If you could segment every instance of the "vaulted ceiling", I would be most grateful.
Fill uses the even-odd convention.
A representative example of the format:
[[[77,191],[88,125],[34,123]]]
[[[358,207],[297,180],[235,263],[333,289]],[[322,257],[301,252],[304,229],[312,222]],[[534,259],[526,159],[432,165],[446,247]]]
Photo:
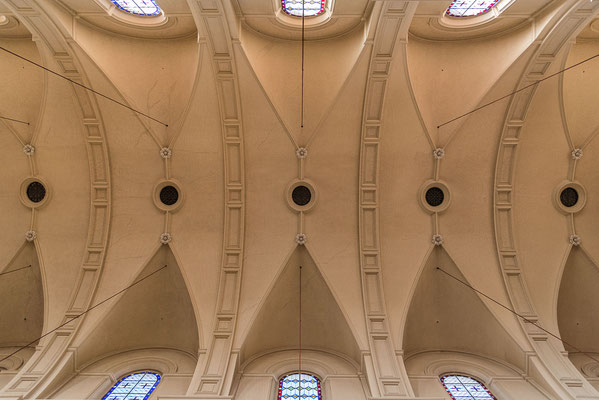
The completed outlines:
[[[0,332],[0,347],[16,346],[21,332],[48,331],[166,263],[167,271],[66,326],[60,340],[48,335],[37,348],[55,351],[43,370],[27,370],[39,381],[22,390],[30,395],[61,386],[46,375],[71,349],[73,368],[81,368],[119,351],[157,347],[180,351],[200,360],[191,391],[200,393],[205,381],[216,380],[215,391],[227,396],[227,372],[270,348],[293,349],[294,318],[286,313],[296,306],[292,267],[305,263],[311,310],[308,347],[326,348],[360,366],[367,354],[391,364],[391,377],[374,379],[382,393],[387,378],[402,389],[401,357],[433,349],[464,352],[469,341],[475,353],[501,359],[525,375],[534,367],[558,383],[548,385],[557,397],[571,395],[562,378],[594,393],[572,364],[547,374],[564,349],[560,342],[465,286],[454,286],[434,268],[441,265],[490,297],[554,333],[566,335],[584,351],[596,351],[591,321],[572,327],[585,316],[578,287],[590,292],[599,257],[599,177],[593,162],[597,151],[599,62],[596,58],[564,73],[557,72],[599,53],[599,3],[579,0],[517,0],[493,20],[470,26],[450,26],[442,17],[449,0],[396,1],[332,0],[330,21],[306,25],[303,86],[301,25],[279,17],[279,0],[158,0],[165,17],[156,23],[127,19],[106,0],[1,0],[0,13],[8,18],[0,28],[0,46],[103,94],[93,94],[4,51],[0,52],[0,116],[29,121],[29,125],[0,119],[0,144],[3,148],[0,201],[0,273],[26,258],[34,267],[23,275],[11,274],[11,291],[31,293],[30,302],[21,307],[0,299],[11,319],[32,314],[33,321],[13,323],[14,332]],[[440,181],[451,201],[444,211],[430,210],[422,200],[422,189]],[[312,187],[314,203],[309,211],[298,211],[290,200],[289,186],[304,181]],[[47,200],[39,207],[24,200],[23,182],[33,177],[47,185]],[[176,210],[161,205],[156,191],[166,182],[179,187],[181,199]],[[571,183],[579,190],[581,210],[560,206],[559,191]],[[456,326],[438,317],[445,311],[456,314],[467,305],[471,307]],[[460,336],[460,328],[481,326],[486,335]],[[328,314],[334,327],[321,337],[314,326],[324,324]],[[494,103],[507,94],[545,77],[550,79]],[[451,334],[420,335],[439,325],[447,327]],[[156,308],[129,318],[126,313],[149,304]],[[531,354],[540,357],[542,368],[526,363]],[[443,124],[491,102],[489,106],[451,122]],[[33,156],[23,153],[26,144],[34,145]],[[26,242],[27,231],[36,231],[33,243]],[[119,333],[127,320],[137,326]],[[137,347],[134,337],[146,335]],[[494,339],[495,347],[482,351]]]

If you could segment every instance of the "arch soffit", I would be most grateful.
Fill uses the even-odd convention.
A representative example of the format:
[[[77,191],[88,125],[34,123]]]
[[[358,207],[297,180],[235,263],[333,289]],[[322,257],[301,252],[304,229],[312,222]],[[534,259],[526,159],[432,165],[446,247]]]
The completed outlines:
[[[500,264],[512,307],[515,311],[533,318],[537,318],[534,304],[520,266],[514,230],[513,217],[514,178],[516,174],[516,163],[520,133],[525,123],[529,108],[536,94],[536,90],[521,92],[512,97],[505,119],[496,160],[494,187],[494,220],[497,248]],[[538,35],[539,41],[532,44],[534,51],[517,87],[523,87],[528,83],[543,78],[561,49],[586,26],[599,11],[599,3],[578,0],[567,2],[559,8],[550,16]],[[564,363],[564,370],[568,371],[568,377],[560,376],[561,385],[552,383],[559,378],[548,379],[546,383],[560,396],[567,397],[571,395],[563,382],[568,379],[583,387],[582,392],[592,391],[575,368],[570,368]],[[519,322],[538,355],[542,365],[561,355],[544,355],[538,352],[539,347],[546,347],[546,342],[539,341],[537,337],[546,335],[525,326],[523,321]],[[556,348],[549,346],[546,351],[557,352]]]
[[[537,49],[531,57],[525,70],[521,75],[518,87],[524,86],[527,82],[543,78],[544,72],[540,73],[534,70],[547,71],[552,63],[556,61],[555,57],[570,40],[578,34],[599,11],[599,6],[583,0],[570,2],[556,11],[536,36],[541,40],[541,44],[534,43],[530,46]],[[520,131],[525,123],[528,109],[534,98],[536,90],[522,92],[513,97],[510,104],[508,114],[505,119],[501,141],[498,151],[495,183],[496,188],[494,198],[495,205],[499,204],[501,198],[505,197],[504,192],[513,190],[512,184],[515,174],[515,156],[502,158],[503,153],[512,145],[509,141],[519,137]],[[497,248],[505,282],[512,304],[514,304],[514,288],[506,278],[505,272],[508,265],[513,265],[517,257],[514,241],[513,225],[509,226],[502,226],[501,211],[496,208],[495,215],[495,227],[497,242]],[[525,285],[525,281],[517,267],[518,279],[523,285],[524,290],[517,290],[524,298],[530,307],[534,307]],[[561,262],[560,277],[568,257],[569,250]],[[509,242],[512,247],[506,248],[499,243],[502,239]],[[506,180],[501,177],[510,167],[512,172]],[[524,311],[530,313],[534,313],[532,308]],[[556,297],[559,290],[559,282],[556,289]],[[518,307],[513,308],[518,311]]]
[[[74,104],[79,106],[81,117],[85,116],[88,123],[84,124],[91,181],[90,210],[90,224],[88,232],[87,243],[98,244],[93,248],[86,248],[76,285],[70,295],[66,312],[68,316],[86,309],[90,303],[97,286],[102,268],[110,229],[111,195],[110,168],[105,137],[104,124],[95,99],[87,93],[74,91]],[[53,60],[59,67],[59,72],[65,73],[68,71],[73,79],[88,83],[88,78],[67,37],[69,30],[55,25],[55,21],[61,19],[51,17],[45,7],[40,5],[36,0],[26,0],[18,4],[8,0],[4,3],[20,22],[38,39],[38,48],[43,48],[43,53],[56,55]],[[64,340],[54,341],[55,336],[48,339],[49,347],[39,349],[40,357],[33,357],[28,365],[35,360],[36,364],[44,357],[49,357],[48,348],[52,345],[58,354],[63,354],[67,346],[77,334],[77,328],[80,324],[78,320],[69,328]],[[34,380],[24,380],[22,374],[36,366],[22,368],[21,373],[8,385],[15,387],[21,382],[27,382],[25,391],[37,390],[40,381],[48,370],[63,357],[59,356],[48,362],[45,371]],[[90,152],[94,152],[94,148],[98,156],[92,161]]]

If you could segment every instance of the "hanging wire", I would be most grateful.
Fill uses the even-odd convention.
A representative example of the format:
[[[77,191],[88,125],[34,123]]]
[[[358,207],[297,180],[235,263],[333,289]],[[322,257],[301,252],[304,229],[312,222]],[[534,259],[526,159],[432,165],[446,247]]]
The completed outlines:
[[[508,311],[522,319],[526,322],[531,324],[538,328],[544,332],[580,353],[585,355],[592,360],[599,363],[598,359],[585,352],[581,350],[575,346],[567,342],[557,335],[545,329],[535,322],[518,313],[510,308],[506,306],[477,289],[472,286],[466,282],[460,279],[439,267],[435,268],[440,271],[467,287]]]
[[[165,265],[160,268],[138,280],[121,290],[117,292],[112,295],[73,317],[69,319],[65,322],[34,340],[25,345],[22,346],[10,354],[1,359],[0,358],[0,363],[6,360],[19,352],[24,349],[27,348],[45,337],[59,329],[84,315],[90,311],[103,304],[120,294],[126,291],[132,287],[138,284],[167,267],[167,265]]]
[[[28,122],[15,119],[7,117],[0,116],[0,119],[6,120],[10,121],[24,124],[29,125],[31,124]]]
[[[575,68],[592,60],[599,57],[599,53],[595,55],[590,57],[555,73],[534,82],[519,89],[487,103],[459,116],[441,124],[436,127],[439,128],[458,120],[469,115],[489,106],[494,104],[502,100],[512,96],[544,81],[561,74],[571,69]]]
[[[31,265],[26,265],[28,266],[23,267],[13,270],[7,271],[0,273],[0,276],[6,275],[11,273],[15,272],[31,267]]]
[[[301,116],[300,121],[301,119],[300,127],[303,128],[304,126],[304,68],[305,62],[304,64],[305,54],[305,0],[302,0],[302,27],[301,60]]]
[[[300,264],[299,269],[299,345],[298,358],[299,368],[298,366],[299,374],[299,382],[298,400],[301,400],[301,382],[302,360],[301,356],[302,346],[302,267]]]
[[[0,45],[0,50],[12,55],[23,60],[48,72],[66,80],[73,84],[78,86],[84,89],[92,92],[99,96],[111,101],[136,113],[143,116],[148,118],[168,128],[168,124],[164,123],[157,119],[145,113],[135,109],[115,99],[101,93],[91,88],[73,80],[61,74],[39,64],[25,57],[5,48]]]

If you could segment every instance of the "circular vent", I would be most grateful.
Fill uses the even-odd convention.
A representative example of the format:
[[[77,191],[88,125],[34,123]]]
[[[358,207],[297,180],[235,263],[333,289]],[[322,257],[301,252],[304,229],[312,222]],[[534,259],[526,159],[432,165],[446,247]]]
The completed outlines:
[[[579,197],[577,190],[571,187],[565,187],[560,194],[560,201],[564,206],[569,208],[574,206],[578,203]]]
[[[161,190],[159,196],[160,200],[164,205],[171,206],[173,205],[178,201],[179,197],[179,193],[177,189],[173,186],[169,185],[168,186],[164,186]]]
[[[431,206],[432,207],[436,207],[440,206],[443,202],[445,197],[443,190],[438,187],[430,187],[426,192],[425,197],[427,204]]]
[[[299,212],[308,212],[315,206],[318,201],[318,192],[315,187],[314,183],[307,179],[299,179],[291,182],[287,187],[285,196],[288,206],[293,210]]]
[[[185,199],[185,195],[180,183],[174,179],[166,179],[158,182],[154,188],[153,194],[152,196],[155,206],[162,211],[175,212],[181,207]]]
[[[41,182],[37,181],[33,181],[27,186],[26,193],[27,197],[31,202],[35,203],[39,203],[45,198],[46,194],[46,190],[44,186]]]
[[[295,204],[299,206],[304,206],[308,204],[311,200],[312,196],[310,189],[307,187],[302,185],[294,188],[292,192],[292,199]]]

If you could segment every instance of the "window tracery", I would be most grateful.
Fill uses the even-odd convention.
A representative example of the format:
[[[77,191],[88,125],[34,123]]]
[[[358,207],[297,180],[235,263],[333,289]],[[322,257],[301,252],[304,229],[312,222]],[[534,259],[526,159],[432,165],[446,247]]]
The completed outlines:
[[[160,14],[162,10],[154,0],[112,0],[113,3],[121,10],[132,14],[146,16],[154,16]]]
[[[445,389],[453,400],[497,400],[483,384],[475,379],[464,375],[455,375],[445,375],[440,378]]]
[[[101,400],[147,400],[158,384],[160,382],[161,376],[154,372],[144,371],[130,374],[120,379],[106,394]]]
[[[284,376],[280,379],[279,383],[278,400],[322,400],[320,379],[310,374],[301,373],[301,380],[300,375],[295,373]],[[300,382],[301,384],[301,393],[300,390]]]
[[[476,16],[487,12],[493,8],[500,0],[453,0],[451,4],[446,11],[446,15],[454,17],[463,17]]]
[[[304,16],[307,17],[316,16],[322,14],[325,10],[325,0],[282,0],[282,8],[284,12],[290,15],[300,17]]]

